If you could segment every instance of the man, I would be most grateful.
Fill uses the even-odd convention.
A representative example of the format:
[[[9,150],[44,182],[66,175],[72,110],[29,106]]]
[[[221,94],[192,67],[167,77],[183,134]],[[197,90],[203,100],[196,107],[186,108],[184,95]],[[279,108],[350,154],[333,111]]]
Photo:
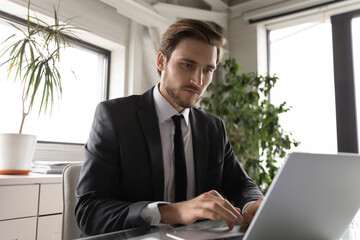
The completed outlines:
[[[174,224],[190,224],[200,219],[226,220],[230,229],[235,223],[250,222],[262,200],[261,192],[244,171],[233,152],[226,135],[223,122],[218,118],[194,107],[210,83],[214,72],[221,58],[221,48],[225,42],[224,38],[205,23],[195,20],[185,19],[172,24],[163,35],[157,58],[157,67],[160,77],[160,83],[140,96],[130,96],[100,103],[96,111],[89,139],[85,147],[85,158],[77,191],[78,202],[76,208],[76,216],[79,227],[84,235],[92,235],[145,225]],[[181,172],[178,163],[180,150],[184,161]],[[174,143],[180,130],[181,148]],[[173,120],[173,115],[181,115],[180,120]],[[181,173],[184,180],[178,180]],[[184,200],[178,200],[181,193]]]

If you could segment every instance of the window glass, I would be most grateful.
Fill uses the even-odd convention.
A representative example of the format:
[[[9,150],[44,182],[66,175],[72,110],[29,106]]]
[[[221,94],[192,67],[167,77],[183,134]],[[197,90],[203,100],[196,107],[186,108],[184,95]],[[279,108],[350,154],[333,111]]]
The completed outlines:
[[[93,118],[95,107],[100,101],[105,99],[104,95],[106,82],[105,71],[107,67],[106,54],[99,53],[73,43],[71,47],[64,50],[60,55],[61,59],[59,70],[62,76],[62,87],[63,91],[62,98],[56,101],[52,109],[51,115],[38,114],[38,107],[34,106],[34,108],[30,115],[26,118],[24,126],[23,133],[33,134],[37,135],[38,141],[46,141],[76,143],[86,143]],[[7,79],[6,64],[0,68],[0,132],[8,132],[17,133],[20,127],[22,111],[22,100],[21,102],[22,88],[19,81],[15,83],[12,78]],[[0,21],[0,42],[2,42],[15,31],[9,24],[4,21]],[[4,62],[7,56],[3,56],[0,60],[0,63]],[[1,45],[2,50],[5,45]]]
[[[353,63],[354,69],[355,89],[356,102],[357,122],[357,131],[359,150],[360,148],[360,97],[360,70],[358,66],[360,66],[360,17],[359,17],[352,19],[352,39],[353,45],[352,43],[353,51]]]
[[[272,31],[269,33],[270,47],[270,73],[278,76],[279,80],[271,94],[271,102],[277,105],[286,100],[287,106],[292,106],[291,110],[280,117],[280,123],[285,130],[292,132],[294,139],[302,143],[297,147],[292,149],[294,151],[317,152],[322,153],[337,153],[336,121],[334,83],[333,73],[331,24],[328,20],[324,22],[308,23]]]
[[[360,66],[360,17],[355,17],[351,22],[352,43],[353,49],[354,70],[355,88],[356,107],[357,119],[357,124],[359,150],[360,148],[360,70],[358,66]],[[360,237],[360,209],[351,223],[350,228],[355,228],[353,229],[354,237],[356,233],[356,236]]]

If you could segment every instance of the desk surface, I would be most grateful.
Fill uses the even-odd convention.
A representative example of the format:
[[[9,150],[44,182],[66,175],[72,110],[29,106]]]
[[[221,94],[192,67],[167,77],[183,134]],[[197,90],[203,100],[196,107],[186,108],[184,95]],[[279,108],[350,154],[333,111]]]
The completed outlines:
[[[61,183],[62,178],[62,174],[51,174],[31,173],[28,175],[0,175],[0,185],[16,185],[31,184],[52,183]]]
[[[125,239],[138,240],[142,239],[144,240],[173,239],[166,235],[176,230],[190,229],[192,230],[209,228],[213,228],[226,227],[226,223],[222,221],[203,221],[187,226],[174,226],[166,225],[158,227],[142,227],[134,229],[125,230],[112,233],[104,234],[85,238],[81,238],[81,240],[120,240]],[[345,232],[341,239],[342,240],[352,240],[356,239],[360,240],[360,222],[355,218],[353,222]],[[228,238],[232,240],[242,239],[242,235],[238,237],[234,237]],[[360,219],[360,210],[358,215]],[[237,230],[238,231],[239,227],[238,225]],[[202,238],[205,239],[210,239],[208,238]]]
[[[175,231],[185,230],[184,229],[190,230],[205,229],[223,228],[228,227],[224,221],[202,221],[188,226],[175,226],[165,225],[157,227],[142,227],[134,229],[126,230],[121,231],[112,233],[99,235],[85,238],[81,238],[81,240],[97,240],[130,239],[134,240],[139,239],[146,239],[150,240],[163,239],[174,239],[166,235]],[[242,239],[240,238],[230,238],[234,240],[237,239]],[[240,229],[238,225],[236,229]],[[209,239],[208,237],[203,239]]]

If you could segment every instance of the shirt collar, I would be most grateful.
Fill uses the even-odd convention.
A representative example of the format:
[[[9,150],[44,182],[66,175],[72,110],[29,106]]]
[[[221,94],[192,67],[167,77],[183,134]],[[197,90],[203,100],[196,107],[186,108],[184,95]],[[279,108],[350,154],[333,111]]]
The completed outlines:
[[[155,106],[158,118],[159,119],[159,123],[162,123],[169,119],[174,115],[179,115],[179,114],[175,108],[169,103],[168,102],[161,94],[159,90],[159,82],[154,88],[153,94],[154,98]],[[189,108],[185,108],[181,113],[184,117],[187,127],[189,124],[189,113],[190,109]]]

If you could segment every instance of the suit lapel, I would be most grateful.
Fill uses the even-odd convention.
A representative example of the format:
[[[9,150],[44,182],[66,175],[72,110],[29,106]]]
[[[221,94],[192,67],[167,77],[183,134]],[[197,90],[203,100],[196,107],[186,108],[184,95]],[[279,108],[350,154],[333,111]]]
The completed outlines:
[[[202,194],[205,190],[206,184],[206,173],[208,158],[208,148],[209,144],[208,141],[207,132],[204,123],[194,110],[195,109],[191,109],[190,114],[190,119],[192,135],[193,145],[194,159],[195,175],[196,195]]]
[[[155,200],[162,201],[164,198],[164,176],[163,161],[161,139],[157,116],[153,96],[153,88],[152,88],[141,96],[139,102],[138,116],[145,138],[147,142],[150,154],[152,178],[154,190],[155,196],[154,194]]]

